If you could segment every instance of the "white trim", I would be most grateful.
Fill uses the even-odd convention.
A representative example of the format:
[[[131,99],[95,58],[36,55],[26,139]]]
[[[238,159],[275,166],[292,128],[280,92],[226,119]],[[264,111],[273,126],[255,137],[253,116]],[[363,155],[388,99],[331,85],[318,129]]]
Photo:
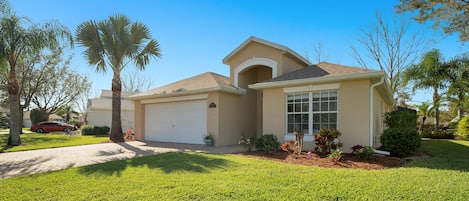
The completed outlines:
[[[339,88],[341,83],[333,83],[335,84],[330,84],[314,85],[310,84],[312,85],[305,86],[291,87],[283,88],[284,93],[288,93],[305,92],[315,91],[328,90],[338,90]]]
[[[309,78],[292,80],[279,81],[275,82],[266,82],[249,85],[249,88],[254,89],[259,89],[279,87],[285,87],[302,85],[309,84],[332,82],[338,82],[346,80],[354,80],[361,79],[378,77],[380,78],[386,75],[381,71],[376,71],[378,72],[366,72],[360,73],[348,74],[329,76]]]
[[[299,93],[308,93],[309,97],[308,104],[308,133],[305,133],[305,136],[311,136],[315,134],[313,130],[313,114],[322,113],[335,113],[331,111],[322,112],[324,111],[318,112],[314,112],[312,111],[313,103],[313,93],[317,93],[323,91],[327,91],[329,92],[334,91],[337,93],[336,102],[336,106],[337,108],[335,112],[337,114],[336,125],[336,129],[339,130],[339,98],[340,94],[338,88],[334,89],[323,90],[305,91],[301,91],[289,93],[285,93],[285,101],[286,99],[285,105],[286,103],[285,112],[286,116],[285,121],[285,131],[286,135],[292,135],[294,134],[288,132],[288,99],[288,95],[291,95]]]
[[[246,93],[245,89],[238,88],[218,87],[215,87],[211,88],[207,88],[194,90],[178,92],[167,93],[157,94],[146,95],[140,96],[130,97],[129,100],[133,100],[133,101],[137,100],[148,99],[154,99],[158,98],[158,99],[167,97],[184,96],[196,94],[207,93],[221,91],[219,92],[233,93],[231,94],[241,95]]]
[[[234,69],[234,86],[237,87],[238,87],[238,85],[239,73],[243,71],[252,66],[260,65],[270,67],[272,70],[272,78],[273,78],[277,77],[278,67],[278,62],[275,61],[271,59],[265,58],[258,58],[254,57],[245,61],[239,65]]]
[[[208,98],[208,94],[202,94],[198,95],[191,95],[187,96],[171,97],[166,98],[154,99],[142,100],[141,103],[143,104],[160,103],[168,102],[183,101],[195,100],[206,99]]]
[[[370,117],[369,126],[370,131],[369,134],[369,140],[370,145],[368,146],[374,147],[374,88],[384,83],[385,80],[384,77],[381,77],[381,79],[379,82],[375,83],[370,86],[370,101],[369,106],[370,104],[369,112],[370,110],[369,119]]]

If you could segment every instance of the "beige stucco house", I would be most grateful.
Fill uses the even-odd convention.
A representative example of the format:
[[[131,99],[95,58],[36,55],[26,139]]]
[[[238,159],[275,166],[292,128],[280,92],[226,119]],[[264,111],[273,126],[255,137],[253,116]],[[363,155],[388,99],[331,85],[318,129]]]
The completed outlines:
[[[91,125],[98,126],[104,126],[111,127],[112,111],[112,90],[102,90],[99,98],[88,99],[87,112],[87,123]],[[134,105],[132,101],[127,99],[129,96],[137,94],[137,92],[121,91],[121,118],[122,128],[124,132],[130,129],[134,129]]]
[[[305,133],[305,149],[313,149],[312,136],[322,128],[337,129],[342,132],[341,140],[346,151],[355,144],[379,146],[379,138],[383,129],[383,113],[390,111],[393,104],[393,100],[383,72],[335,64],[324,62],[314,65],[290,48],[255,37],[250,37],[225,57],[222,62],[230,67],[230,78],[213,73],[205,73],[129,97],[135,104],[135,130],[136,138],[141,140],[203,144],[203,136],[209,134],[214,137],[216,146],[236,144],[242,135],[248,136],[274,133],[281,142],[294,139],[293,130],[298,125]]]

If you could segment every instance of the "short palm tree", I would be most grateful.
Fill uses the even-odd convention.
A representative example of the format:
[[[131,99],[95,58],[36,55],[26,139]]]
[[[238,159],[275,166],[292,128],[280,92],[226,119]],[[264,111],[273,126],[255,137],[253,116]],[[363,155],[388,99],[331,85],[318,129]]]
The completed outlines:
[[[71,34],[68,29],[54,21],[55,22],[49,22],[43,25],[33,24],[27,27],[23,27],[23,22],[31,22],[23,17],[19,17],[14,13],[9,10],[0,17],[0,59],[4,62],[8,62],[8,72],[7,89],[9,97],[10,115],[10,131],[8,141],[8,146],[16,146],[21,144],[20,135],[22,125],[20,124],[22,111],[20,108],[20,88],[17,72],[17,63],[28,54],[33,54],[45,48],[52,48],[58,46],[60,41],[59,39],[68,39],[73,44],[73,39]]]
[[[418,111],[417,112],[418,115],[422,117],[422,122],[419,130],[423,132],[424,128],[425,122],[428,116],[432,116],[432,108],[430,104],[431,103],[425,102],[421,103],[423,104],[417,106]]]
[[[434,115],[436,120],[435,125],[435,130],[439,129],[439,109],[440,97],[439,90],[445,87],[449,79],[449,71],[447,67],[443,61],[441,54],[438,50],[435,49],[431,51],[424,54],[420,62],[420,63],[411,66],[404,71],[404,83],[412,82],[413,84],[412,90],[421,89],[426,89],[430,88],[433,89],[433,95]]]
[[[120,73],[126,67],[128,63],[133,62],[138,69],[143,70],[149,62],[151,58],[158,58],[161,56],[158,41],[152,39],[148,27],[138,22],[131,22],[129,18],[123,15],[118,14],[99,22],[92,20],[81,23],[77,28],[76,35],[76,40],[78,44],[86,48],[85,52],[83,53],[89,64],[94,66],[96,71],[105,73],[110,67],[113,71],[112,86],[112,122],[110,139],[115,142],[119,142],[124,141],[122,129],[121,116],[121,92],[122,86]]]

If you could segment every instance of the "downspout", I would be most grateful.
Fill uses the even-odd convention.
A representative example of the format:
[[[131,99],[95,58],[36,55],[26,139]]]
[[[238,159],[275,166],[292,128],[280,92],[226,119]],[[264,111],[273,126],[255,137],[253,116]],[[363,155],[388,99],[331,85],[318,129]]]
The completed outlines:
[[[374,137],[374,116],[373,117],[374,111],[374,88],[384,83],[384,77],[381,77],[381,80],[378,82],[372,85],[371,84],[370,91],[370,116],[369,114],[370,120],[369,124],[370,123],[369,127],[370,131],[368,132],[370,132],[369,137],[370,135],[370,147],[373,147]]]

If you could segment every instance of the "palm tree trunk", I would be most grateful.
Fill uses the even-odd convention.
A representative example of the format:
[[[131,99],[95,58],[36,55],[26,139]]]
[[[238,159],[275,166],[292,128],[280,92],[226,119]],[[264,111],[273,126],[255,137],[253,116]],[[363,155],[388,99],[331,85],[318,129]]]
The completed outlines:
[[[436,132],[439,128],[439,103],[438,86],[434,86],[433,101],[433,103],[435,107],[434,111],[435,119],[435,130]]]
[[[464,114],[464,109],[463,105],[464,101],[464,94],[462,93],[458,93],[458,97],[459,101],[457,115],[458,120],[462,119],[462,115]],[[463,91],[462,89],[461,92]]]
[[[20,104],[19,91],[19,85],[18,80],[16,76],[16,71],[14,65],[10,70],[8,82],[9,101],[10,107],[10,131],[8,140],[7,145],[10,146],[17,146],[21,144],[19,119],[20,117],[19,113],[20,107],[19,109]]]
[[[110,138],[113,142],[124,142],[121,119],[121,88],[122,84],[120,78],[120,73],[118,72],[114,72],[114,74],[112,82],[112,124]],[[117,71],[119,70],[114,70]]]
[[[426,116],[423,116],[422,118],[422,122],[420,128],[421,132],[423,132],[425,127]]]

